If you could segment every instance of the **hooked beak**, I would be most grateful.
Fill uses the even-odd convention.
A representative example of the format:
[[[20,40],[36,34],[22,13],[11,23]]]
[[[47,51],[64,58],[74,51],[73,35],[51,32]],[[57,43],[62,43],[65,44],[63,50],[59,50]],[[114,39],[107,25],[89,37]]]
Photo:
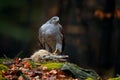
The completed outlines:
[[[55,23],[59,23],[60,21],[59,20]]]
[[[54,23],[57,25],[60,21],[58,20]]]

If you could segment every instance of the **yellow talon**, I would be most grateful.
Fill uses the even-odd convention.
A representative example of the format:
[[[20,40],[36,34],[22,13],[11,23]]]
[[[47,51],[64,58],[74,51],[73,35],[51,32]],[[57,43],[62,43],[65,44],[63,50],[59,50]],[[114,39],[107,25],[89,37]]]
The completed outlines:
[[[54,54],[58,53],[57,52],[57,47],[53,53]]]

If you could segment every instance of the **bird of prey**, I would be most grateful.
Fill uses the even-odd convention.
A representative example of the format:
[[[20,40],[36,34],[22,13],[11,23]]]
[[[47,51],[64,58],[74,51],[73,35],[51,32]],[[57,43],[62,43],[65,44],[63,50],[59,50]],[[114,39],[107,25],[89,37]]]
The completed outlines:
[[[58,16],[55,16],[53,17],[44,24],[39,28],[39,37],[40,45],[41,45],[43,49],[45,49],[50,52],[54,54],[58,54],[62,53],[63,49],[64,39],[63,40],[64,35],[63,32],[64,34],[62,26],[59,24],[59,20],[60,21]]]

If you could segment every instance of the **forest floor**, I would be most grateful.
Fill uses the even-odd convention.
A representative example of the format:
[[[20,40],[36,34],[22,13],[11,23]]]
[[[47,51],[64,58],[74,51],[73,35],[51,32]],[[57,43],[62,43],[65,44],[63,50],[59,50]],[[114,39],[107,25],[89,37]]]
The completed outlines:
[[[76,66],[75,64],[75,68],[79,68],[75,70],[77,70],[77,71],[73,71],[69,70],[72,72],[65,71],[67,70],[63,70],[60,68],[64,66],[62,65],[67,63],[61,62],[46,61],[38,63],[31,61],[24,61],[24,60],[20,58],[16,58],[14,59],[0,59],[0,80],[103,80],[105,79],[101,79],[95,72],[87,70],[82,68],[76,67]],[[105,80],[120,80],[120,77],[119,76],[115,78],[109,78]],[[74,76],[74,75],[70,74],[71,72],[75,73],[75,75],[79,74],[78,76]],[[80,69],[80,73],[76,73],[79,72]],[[72,68],[71,68],[69,69],[74,69]],[[74,67],[73,65],[72,67]]]

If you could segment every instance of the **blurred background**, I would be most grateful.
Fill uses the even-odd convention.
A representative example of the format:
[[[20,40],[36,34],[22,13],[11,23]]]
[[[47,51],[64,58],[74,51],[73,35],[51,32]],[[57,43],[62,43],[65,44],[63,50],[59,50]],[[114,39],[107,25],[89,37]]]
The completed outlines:
[[[113,76],[119,74],[120,74],[120,21],[120,0],[0,0],[0,57],[4,57],[3,58],[7,57],[12,58],[17,57],[21,57],[21,58],[30,56],[33,52],[39,49],[38,36],[38,31],[39,27],[47,21],[47,20],[56,15],[60,17],[60,23],[63,27],[65,32],[65,48],[63,54],[66,54],[70,56],[69,61],[78,65],[85,68],[90,68],[96,70],[100,75],[109,76]]]

